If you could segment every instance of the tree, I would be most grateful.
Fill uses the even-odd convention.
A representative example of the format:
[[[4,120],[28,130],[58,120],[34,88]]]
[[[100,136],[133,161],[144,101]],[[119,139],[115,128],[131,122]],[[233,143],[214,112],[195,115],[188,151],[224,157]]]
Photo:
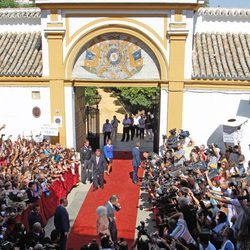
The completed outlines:
[[[123,87],[119,88],[114,88],[114,90],[119,97],[119,99],[125,107],[125,109],[129,111],[130,112],[135,113],[139,110],[145,109],[148,110],[152,110],[154,105],[152,101],[153,97],[155,96],[159,96],[159,89],[157,88],[128,88]]]
[[[97,88],[95,87],[89,87],[85,88],[85,99],[86,105],[90,105],[91,106],[95,104],[94,95],[95,97]]]
[[[25,3],[19,3],[18,1],[14,0],[0,0],[0,8],[11,8],[26,7],[24,8],[29,7],[34,7],[35,5],[35,0],[32,0],[32,4],[28,3],[29,2]]]
[[[14,0],[1,0],[0,3],[0,8],[12,8],[19,7],[19,4]]]
[[[209,3],[210,5],[209,0],[205,0],[204,3],[204,7],[209,7]]]

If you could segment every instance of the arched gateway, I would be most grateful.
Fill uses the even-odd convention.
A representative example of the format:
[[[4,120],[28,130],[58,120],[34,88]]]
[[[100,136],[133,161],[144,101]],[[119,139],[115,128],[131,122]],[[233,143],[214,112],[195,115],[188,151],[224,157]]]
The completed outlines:
[[[90,4],[86,1],[75,3],[66,2],[60,6],[52,2],[48,4],[43,1],[37,1],[44,14],[45,32],[44,42],[48,44],[49,68],[50,75],[55,76],[50,82],[51,90],[51,96],[64,91],[65,100],[51,100],[52,111],[56,109],[66,110],[61,119],[65,119],[67,131],[62,127],[60,139],[70,145],[77,145],[83,135],[80,128],[83,124],[81,110],[84,102],[81,87],[91,86],[106,87],[118,86],[125,87],[161,87],[161,99],[159,104],[160,116],[159,138],[167,132],[167,126],[181,128],[182,92],[184,73],[185,48],[188,34],[187,25],[182,16],[181,11],[174,10],[177,6],[187,8],[190,13],[197,7],[198,2],[190,5],[183,5],[178,2],[174,5],[168,5],[167,1],[163,3],[152,4],[153,11],[149,10],[149,5],[141,1],[132,4],[113,1],[103,1],[108,4],[102,9],[97,3]],[[173,93],[167,89],[173,84]],[[75,103],[69,97],[74,95]],[[171,109],[179,113],[174,115]],[[168,82],[172,77],[173,83]],[[172,65],[168,63],[170,57]],[[73,130],[75,134],[69,133]],[[58,65],[63,67],[58,69]]]

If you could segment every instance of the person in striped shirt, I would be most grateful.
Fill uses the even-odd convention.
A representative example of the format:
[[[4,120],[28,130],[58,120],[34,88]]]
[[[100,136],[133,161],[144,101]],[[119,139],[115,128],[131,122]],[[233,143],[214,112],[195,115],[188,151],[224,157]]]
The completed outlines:
[[[175,214],[169,218],[168,223],[170,231],[172,230],[172,231],[169,235],[167,231],[166,230],[166,234],[173,238],[177,240],[179,239],[183,239],[188,245],[192,243],[195,247],[197,245],[195,241],[191,235],[189,231],[185,219],[184,221],[184,217],[183,213],[177,213]]]

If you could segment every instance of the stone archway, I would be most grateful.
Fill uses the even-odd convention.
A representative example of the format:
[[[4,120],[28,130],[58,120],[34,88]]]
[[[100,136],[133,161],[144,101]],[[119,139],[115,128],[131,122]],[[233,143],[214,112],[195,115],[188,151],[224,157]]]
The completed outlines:
[[[134,44],[139,49],[149,55],[148,58],[151,58],[155,65],[157,65],[159,73],[159,78],[155,80],[167,80],[167,60],[164,53],[154,40],[143,33],[139,30],[124,26],[116,25],[112,25],[112,27],[108,26],[102,26],[94,30],[89,31],[87,34],[82,34],[75,42],[71,47],[68,52],[65,59],[65,72],[66,78],[70,80],[75,79],[72,73],[73,73],[74,67],[77,60],[83,54],[86,56],[84,49],[89,45],[94,46],[95,44],[99,46],[101,45],[101,39],[109,39],[113,35],[117,36],[116,41],[125,41],[128,45]],[[141,80],[145,82],[152,80],[147,78],[137,78],[137,80]],[[97,80],[95,76],[91,80]],[[126,78],[125,77],[125,81],[128,80],[130,79]],[[90,52],[89,56],[93,55]],[[114,79],[107,79],[110,80],[116,80]],[[82,79],[86,79],[83,76]],[[117,79],[120,80],[124,80],[124,79]],[[133,52],[137,52],[132,50]]]
[[[103,27],[102,29],[93,31],[91,33],[83,35],[72,47],[66,59],[66,74],[67,78],[75,81],[82,82],[84,86],[97,86],[100,84],[110,87],[115,83],[119,85],[119,81],[123,81],[123,86],[127,86],[131,87],[133,81],[140,84],[145,87],[145,84],[155,81],[156,86],[158,81],[166,80],[167,74],[167,68],[166,59],[154,42],[145,35],[138,31],[124,27]],[[82,116],[80,108],[77,112],[77,107],[81,106],[84,101],[78,98],[77,97],[75,105],[75,117],[76,119],[75,124],[83,124],[78,119]],[[79,138],[84,138],[83,134],[77,132],[82,130],[76,127],[76,143]]]
[[[100,35],[96,37],[83,46],[78,53],[75,58],[71,76],[74,79],[97,80],[111,81],[114,80],[126,80],[124,81],[137,80],[145,81],[152,80],[161,80],[161,69],[156,57],[150,48],[136,37],[126,34],[117,32],[113,32]]]

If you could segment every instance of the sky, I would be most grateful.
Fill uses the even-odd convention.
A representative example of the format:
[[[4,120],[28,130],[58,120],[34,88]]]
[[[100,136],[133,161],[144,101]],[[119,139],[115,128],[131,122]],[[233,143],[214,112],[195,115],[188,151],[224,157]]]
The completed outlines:
[[[208,6],[212,7],[216,7],[221,6],[219,7],[236,8],[250,8],[250,0],[210,0],[210,5]]]

